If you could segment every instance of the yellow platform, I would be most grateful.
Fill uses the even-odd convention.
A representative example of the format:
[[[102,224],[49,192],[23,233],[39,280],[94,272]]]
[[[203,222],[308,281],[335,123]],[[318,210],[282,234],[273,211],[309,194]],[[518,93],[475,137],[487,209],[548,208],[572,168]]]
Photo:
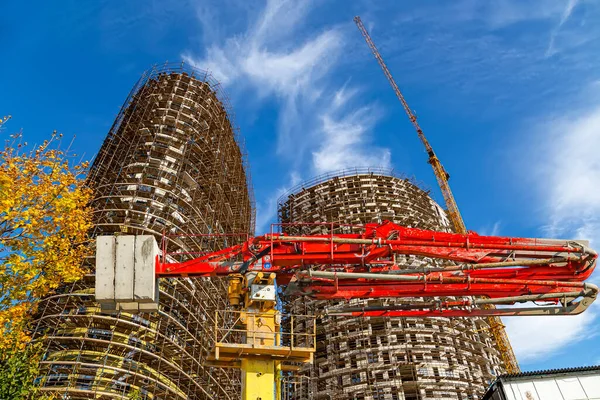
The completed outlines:
[[[268,356],[283,361],[292,362],[313,363],[314,347],[297,347],[275,346],[259,346],[251,344],[231,343],[215,343],[214,352],[212,356],[208,360],[223,361],[227,359],[236,359],[248,356]]]

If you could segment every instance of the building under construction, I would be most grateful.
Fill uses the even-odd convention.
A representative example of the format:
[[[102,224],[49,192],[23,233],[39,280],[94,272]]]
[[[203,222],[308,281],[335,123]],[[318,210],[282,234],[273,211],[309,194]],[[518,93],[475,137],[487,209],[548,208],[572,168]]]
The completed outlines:
[[[363,399],[367,400],[466,399],[478,399],[496,375],[505,371],[498,345],[485,318],[359,318],[324,316],[317,320],[317,349],[314,365],[305,370],[305,376],[290,378],[288,399]],[[284,230],[292,234],[329,234],[331,224],[343,224],[338,229],[352,231],[354,225],[389,220],[404,226],[437,231],[449,231],[451,226],[444,210],[423,190],[413,181],[385,170],[366,169],[344,171],[323,176],[302,184],[280,199],[278,204],[279,218]],[[323,315],[323,311],[340,306],[381,306],[401,303],[400,299],[351,300],[347,303],[298,299],[291,302],[290,307],[294,313]],[[412,256],[403,256],[395,262],[407,268],[418,268],[433,260]],[[285,223],[315,223],[291,228]]]
[[[165,65],[146,72],[128,96],[92,166],[88,182],[95,189],[93,235],[155,235],[167,255],[165,261],[182,261],[241,242],[254,230],[253,197],[244,155],[234,129],[225,96],[207,73],[180,65]],[[137,313],[102,307],[94,301],[94,259],[89,260],[90,275],[80,282],[63,287],[40,303],[35,328],[36,337],[44,340],[45,350],[37,383],[43,392],[71,399],[101,398],[182,399],[240,399],[240,372],[213,367],[206,362],[214,343],[215,311],[227,308],[227,283],[217,278],[161,279],[158,313],[141,308]],[[481,395],[493,376],[504,372],[500,351],[485,318],[354,318],[327,316],[317,318],[317,351],[314,364],[288,376],[281,387],[283,399],[362,399],[369,400],[474,399]],[[445,211],[415,182],[386,170],[351,170],[323,176],[299,186],[278,202],[281,223],[309,223],[303,226],[285,227],[287,233],[317,234],[330,232],[334,228],[352,233],[355,225],[389,220],[405,226],[449,232],[452,228]],[[293,314],[311,315],[340,306],[340,302],[297,299],[285,304]],[[410,269],[436,262],[415,256],[399,256],[393,261]],[[402,303],[400,299],[350,300],[351,305],[382,305]],[[301,333],[304,327],[297,325],[294,332]]]
[[[245,158],[232,123],[230,109],[219,85],[207,73],[181,65],[165,65],[148,70],[131,91],[93,163],[89,176],[89,183],[95,191],[93,203],[95,226],[91,235],[150,234],[161,240],[171,259],[184,260],[200,253],[216,250],[243,240],[254,230],[253,198]],[[94,300],[94,278],[92,273],[82,281],[59,289],[57,293],[41,301],[35,329],[38,338],[45,337],[45,351],[37,384],[44,393],[70,399],[102,398],[175,399],[239,399],[240,372],[206,367],[203,362],[211,345],[214,310],[225,308],[227,288],[225,282],[215,279],[163,279],[160,283],[160,302],[158,313],[134,313],[104,310]],[[90,272],[94,271],[93,260],[88,260]]]

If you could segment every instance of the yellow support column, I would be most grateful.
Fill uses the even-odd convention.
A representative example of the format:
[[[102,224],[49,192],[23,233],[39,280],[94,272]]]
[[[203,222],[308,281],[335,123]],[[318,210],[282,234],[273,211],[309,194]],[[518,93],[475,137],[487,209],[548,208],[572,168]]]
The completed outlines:
[[[276,400],[281,400],[282,396],[281,394],[282,374],[281,362],[277,361],[274,363],[275,371],[275,382],[276,386],[275,397]]]
[[[275,380],[275,363],[271,358],[249,357],[241,359],[242,381],[242,385],[243,391],[242,396],[242,400],[276,400]]]
[[[313,332],[312,341],[308,340],[305,346],[294,346],[293,328],[287,346],[281,343],[281,314],[277,307],[275,273],[251,272],[244,275],[230,275],[228,295],[231,304],[239,309],[228,311],[221,321],[217,311],[215,319],[215,346],[212,358],[213,366],[240,368],[242,373],[242,400],[281,400],[282,373],[285,362],[300,363],[311,363],[315,349]],[[224,339],[232,332],[242,333],[235,343]],[[235,321],[233,326],[221,327],[222,321]]]
[[[250,297],[250,293],[246,292],[244,304],[246,313],[242,318],[246,326],[246,343],[256,347],[275,347],[279,345],[280,314],[276,308],[276,301],[264,300],[259,296],[255,299]],[[242,358],[241,362],[243,395],[241,400],[280,400],[278,385],[278,376],[279,372],[276,366],[280,362],[276,361],[266,350],[264,355]],[[246,285],[258,284],[267,286],[274,284],[275,274],[264,274],[259,271],[250,282],[246,281]]]

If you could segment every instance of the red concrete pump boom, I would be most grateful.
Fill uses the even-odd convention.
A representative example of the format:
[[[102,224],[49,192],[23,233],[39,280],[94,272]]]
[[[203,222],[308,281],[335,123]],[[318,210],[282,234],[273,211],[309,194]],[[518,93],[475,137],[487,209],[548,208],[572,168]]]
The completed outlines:
[[[437,316],[452,317],[502,315],[560,315],[581,313],[595,300],[599,287],[584,281],[593,273],[598,254],[581,241],[484,236],[471,232],[464,234],[440,232],[405,227],[386,221],[381,224],[366,224],[356,233],[288,236],[279,232],[251,238],[243,243],[184,262],[166,262],[167,255],[156,261],[156,277],[197,277],[224,276],[249,272],[276,273],[278,285],[287,287],[285,294],[292,296],[307,296],[317,299],[343,299],[392,297],[406,299],[406,303],[385,307],[337,308],[329,314],[360,316]],[[404,266],[398,261],[403,256],[425,257],[429,264],[418,268]],[[336,230],[357,231],[356,227],[341,226]],[[481,306],[493,303],[501,307],[486,309]],[[517,304],[527,302],[527,306]]]

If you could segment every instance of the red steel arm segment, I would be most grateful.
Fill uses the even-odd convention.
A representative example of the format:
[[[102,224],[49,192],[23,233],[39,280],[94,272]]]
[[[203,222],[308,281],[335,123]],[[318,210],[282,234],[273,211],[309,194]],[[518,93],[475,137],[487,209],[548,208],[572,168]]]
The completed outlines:
[[[340,311],[341,315],[386,315],[460,316],[540,314],[538,315],[581,313],[595,299],[598,289],[595,285],[583,282],[593,273],[598,255],[584,243],[563,240],[481,236],[475,233],[461,234],[431,231],[404,227],[386,221],[381,224],[366,224],[361,233],[288,236],[283,234],[269,234],[253,238],[242,244],[181,263],[157,263],[157,276],[222,276],[249,271],[276,272],[278,284],[287,286],[286,294],[308,296],[318,299],[340,299],[394,297],[413,300],[409,306],[385,310],[366,310]],[[502,308],[485,310],[473,307],[486,304],[510,304],[537,300],[557,305],[553,308]],[[431,265],[417,268],[402,267],[393,261],[397,255],[412,255],[432,259]],[[440,297],[444,299],[430,302],[413,299],[424,297]],[[488,296],[488,301],[477,296]]]

